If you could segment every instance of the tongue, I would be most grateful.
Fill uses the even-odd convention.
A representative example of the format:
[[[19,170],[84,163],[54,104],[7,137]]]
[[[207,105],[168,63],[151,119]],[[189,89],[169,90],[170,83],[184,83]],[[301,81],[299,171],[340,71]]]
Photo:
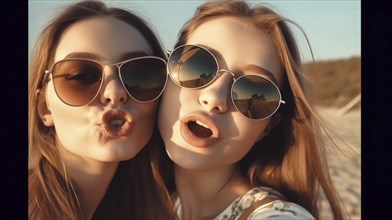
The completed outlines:
[[[188,121],[188,126],[191,131],[197,136],[201,138],[206,138],[211,136],[212,135],[212,131],[209,129],[202,126],[201,126],[194,121],[190,121],[189,123]]]

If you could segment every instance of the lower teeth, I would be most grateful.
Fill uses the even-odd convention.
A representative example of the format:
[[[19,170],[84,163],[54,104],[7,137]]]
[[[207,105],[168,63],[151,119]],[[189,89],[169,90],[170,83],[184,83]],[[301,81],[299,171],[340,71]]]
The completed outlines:
[[[116,119],[118,120],[112,120],[110,121],[110,125],[116,126],[120,126],[124,124],[124,121],[120,119]]]

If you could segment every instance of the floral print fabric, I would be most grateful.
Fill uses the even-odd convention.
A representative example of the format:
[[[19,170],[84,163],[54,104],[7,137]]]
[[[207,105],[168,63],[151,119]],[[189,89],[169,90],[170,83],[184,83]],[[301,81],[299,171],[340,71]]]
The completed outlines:
[[[227,208],[214,219],[217,220],[238,220],[247,208],[251,206],[254,202],[259,201],[267,197],[279,198],[269,203],[264,204],[256,208],[253,213],[249,216],[248,220],[271,219],[314,219],[314,217],[305,209],[297,204],[285,201],[283,196],[280,193],[273,189],[268,187],[257,187],[252,189],[245,194],[239,197],[231,203],[231,205]],[[181,206],[180,201],[178,198],[175,203],[175,211],[181,220]]]

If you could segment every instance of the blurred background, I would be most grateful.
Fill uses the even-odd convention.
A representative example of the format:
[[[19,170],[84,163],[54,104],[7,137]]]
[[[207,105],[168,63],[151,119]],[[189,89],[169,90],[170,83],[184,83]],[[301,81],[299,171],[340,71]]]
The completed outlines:
[[[252,5],[262,3],[284,16],[298,23],[304,30],[311,46],[311,50],[302,32],[296,26],[291,26],[298,42],[302,59],[304,61],[303,72],[310,79],[307,83],[307,89],[322,117],[327,120],[340,135],[335,137],[337,142],[342,141],[345,147],[340,154],[331,152],[328,156],[332,178],[349,214],[349,219],[360,219],[361,209],[361,161],[360,157],[361,153],[361,2],[357,0],[342,1],[324,0],[307,1],[293,0],[260,1],[247,1]],[[166,49],[173,49],[178,33],[183,24],[193,15],[198,5],[204,2],[199,0],[184,1],[170,0],[161,0],[133,1],[129,0],[115,1],[105,0],[104,2],[110,6],[121,7],[135,12],[146,19],[160,37],[163,45]],[[28,0],[28,9],[29,59],[38,35],[49,21],[66,5],[76,2],[71,0]],[[325,197],[323,203],[322,219],[331,219],[330,211],[325,207]],[[314,63],[311,54],[312,49],[314,57]]]

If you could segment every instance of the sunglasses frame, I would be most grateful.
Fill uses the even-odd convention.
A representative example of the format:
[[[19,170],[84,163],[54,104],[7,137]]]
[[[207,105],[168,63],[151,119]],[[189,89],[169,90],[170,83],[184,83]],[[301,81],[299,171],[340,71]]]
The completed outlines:
[[[165,82],[162,90],[154,99],[146,101],[141,101],[132,96],[128,90],[126,88],[121,75],[121,67],[126,63],[131,62],[137,60],[154,58],[153,59],[161,60],[167,67],[167,63],[163,58],[154,56],[141,56],[143,57],[138,57],[129,59],[115,63],[111,64],[103,64],[103,63],[96,60],[85,58],[68,58],[57,61],[53,64],[49,70],[45,70],[45,74],[42,81],[42,85],[43,85],[49,81],[51,80],[46,78],[48,78],[51,73],[53,79],[53,68],[59,63],[66,61],[87,61],[95,63],[100,65],[101,67],[101,74],[100,85],[96,93],[92,99],[87,103],[82,105],[72,105],[68,103],[67,103],[60,97],[58,93],[55,85],[53,81],[53,83],[54,89],[56,93],[56,94],[61,101],[67,105],[75,107],[79,107],[84,106],[89,104],[94,100],[95,100],[102,88],[102,87],[104,80],[104,67],[107,66],[116,66],[119,78],[124,89],[131,98],[135,101],[139,103],[149,103],[154,101],[158,99],[162,94],[166,87],[166,85],[168,80],[167,73],[166,75]]]
[[[263,76],[257,75],[244,75],[237,77],[236,77],[234,73],[228,70],[223,68],[221,69],[219,68],[219,64],[215,56],[209,50],[204,47],[199,45],[185,44],[177,47],[171,51],[167,51],[168,58],[167,65],[167,71],[169,76],[174,83],[182,88],[189,89],[198,89],[206,87],[213,83],[216,80],[225,72],[229,73],[232,76],[233,80],[231,87],[230,94],[232,102],[237,111],[241,113],[241,115],[242,115],[250,120],[257,121],[264,120],[270,117],[275,114],[275,113],[279,108],[281,104],[285,104],[285,102],[282,98],[280,90],[278,86],[271,80]],[[171,56],[176,50],[187,46],[197,47],[206,51],[214,60],[217,68],[216,67],[217,70],[213,79],[204,85],[198,87],[192,88],[181,85],[174,80],[171,75],[169,69],[169,64]],[[278,105],[274,111],[270,114],[267,116],[263,118],[257,119],[250,118],[243,114],[237,107],[234,101],[233,95],[233,89],[235,85],[236,82],[243,78],[249,76],[254,76],[262,78],[270,82],[276,89],[279,95],[279,100]]]

